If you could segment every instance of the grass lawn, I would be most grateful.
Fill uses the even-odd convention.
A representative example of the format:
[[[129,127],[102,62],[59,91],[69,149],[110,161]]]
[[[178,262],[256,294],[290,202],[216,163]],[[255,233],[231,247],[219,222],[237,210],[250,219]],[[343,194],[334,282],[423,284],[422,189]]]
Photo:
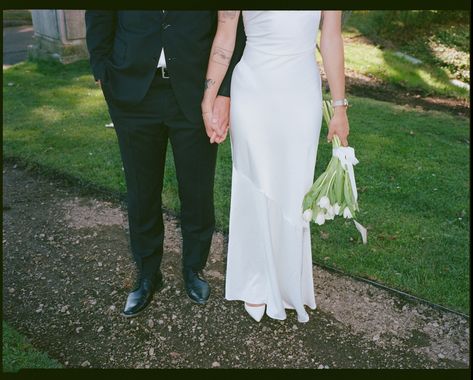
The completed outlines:
[[[360,164],[355,168],[360,196],[358,221],[369,228],[368,244],[363,246],[353,223],[338,219],[322,226],[313,226],[313,260],[375,280],[466,313],[469,309],[469,119],[436,112],[427,112],[363,98],[350,97],[354,106],[349,111],[351,130],[350,144],[355,148]],[[66,174],[88,184],[94,184],[109,190],[124,193],[125,187],[115,133],[104,126],[109,120],[102,94],[93,82],[87,62],[80,62],[64,67],[59,64],[28,62],[4,70],[3,93],[3,139],[4,157],[14,157],[28,163],[39,165],[45,170]],[[228,140],[219,149],[215,187],[217,223],[220,229],[227,231],[230,196],[231,172],[230,144]],[[171,153],[169,151],[163,202],[166,208],[177,211],[179,207]],[[329,160],[330,145],[325,143],[325,128],[319,149],[316,176],[322,172]]]
[[[2,11],[3,21],[8,23],[9,21],[13,26],[13,22],[19,25],[31,25],[32,23],[32,18],[30,10],[4,10]]]
[[[373,76],[386,82],[398,85],[404,88],[420,90],[425,94],[455,97],[463,99],[469,99],[468,91],[450,84],[450,80],[457,79],[469,83],[469,22],[466,11],[354,11],[349,17],[344,27],[346,67],[360,73]],[[394,54],[398,50],[422,60],[423,64],[415,65]],[[351,39],[355,36],[362,36],[363,39]]]
[[[10,326],[4,321],[2,321],[3,339],[3,351],[2,355],[3,371],[6,372],[16,372],[24,368],[28,369],[33,368],[62,368],[62,365],[55,360],[49,358],[47,354],[37,351],[24,336]]]

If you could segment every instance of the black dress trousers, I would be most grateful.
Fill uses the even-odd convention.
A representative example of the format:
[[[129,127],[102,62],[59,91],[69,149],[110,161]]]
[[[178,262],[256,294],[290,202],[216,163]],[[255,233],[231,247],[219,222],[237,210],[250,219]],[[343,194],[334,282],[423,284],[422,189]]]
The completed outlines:
[[[186,118],[179,106],[169,79],[162,78],[159,68],[146,95],[139,104],[128,107],[121,105],[117,106],[107,92],[108,86],[104,84],[103,89],[118,139],[125,174],[128,197],[128,209],[131,249],[141,275],[149,276],[159,268],[163,253],[164,229],[162,210],[162,190],[167,146],[169,140],[172,148],[176,171],[181,209],[181,226],[183,242],[182,264],[184,269],[202,270],[206,263],[209,252],[215,225],[213,193],[217,148],[217,144],[210,144],[203,122],[194,123]]]

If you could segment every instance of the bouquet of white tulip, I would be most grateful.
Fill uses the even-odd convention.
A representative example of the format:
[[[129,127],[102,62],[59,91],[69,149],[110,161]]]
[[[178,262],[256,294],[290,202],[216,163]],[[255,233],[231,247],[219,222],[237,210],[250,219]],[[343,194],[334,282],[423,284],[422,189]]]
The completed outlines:
[[[357,201],[358,197],[353,167],[358,163],[352,147],[343,147],[338,136],[334,135],[332,142],[332,157],[324,173],[318,177],[304,198],[303,203],[303,219],[309,223],[312,219],[316,224],[320,225],[324,224],[326,220],[333,220],[335,216],[339,215],[350,219],[355,217],[355,214],[359,209]],[[327,127],[333,115],[333,109],[329,101],[323,100],[323,114]],[[353,219],[356,227],[360,233],[364,244],[367,242],[367,229]]]

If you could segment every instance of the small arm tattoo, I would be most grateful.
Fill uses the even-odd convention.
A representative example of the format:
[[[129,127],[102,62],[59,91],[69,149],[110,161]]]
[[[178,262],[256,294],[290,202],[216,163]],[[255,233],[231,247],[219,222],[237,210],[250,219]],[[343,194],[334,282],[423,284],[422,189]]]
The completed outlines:
[[[215,81],[213,79],[209,78],[205,80],[205,90],[209,89],[211,87],[215,84]]]
[[[228,66],[232,56],[233,52],[230,50],[226,49],[216,46],[213,50],[211,56],[212,56],[211,60],[216,63]]]

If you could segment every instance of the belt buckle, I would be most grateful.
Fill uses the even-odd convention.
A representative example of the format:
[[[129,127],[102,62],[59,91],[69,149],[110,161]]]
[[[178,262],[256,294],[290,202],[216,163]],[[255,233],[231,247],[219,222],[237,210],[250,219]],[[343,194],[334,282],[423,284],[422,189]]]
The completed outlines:
[[[169,75],[166,74],[167,70],[168,69],[164,67],[160,67],[161,71],[161,74],[162,78],[167,79],[169,79]]]

